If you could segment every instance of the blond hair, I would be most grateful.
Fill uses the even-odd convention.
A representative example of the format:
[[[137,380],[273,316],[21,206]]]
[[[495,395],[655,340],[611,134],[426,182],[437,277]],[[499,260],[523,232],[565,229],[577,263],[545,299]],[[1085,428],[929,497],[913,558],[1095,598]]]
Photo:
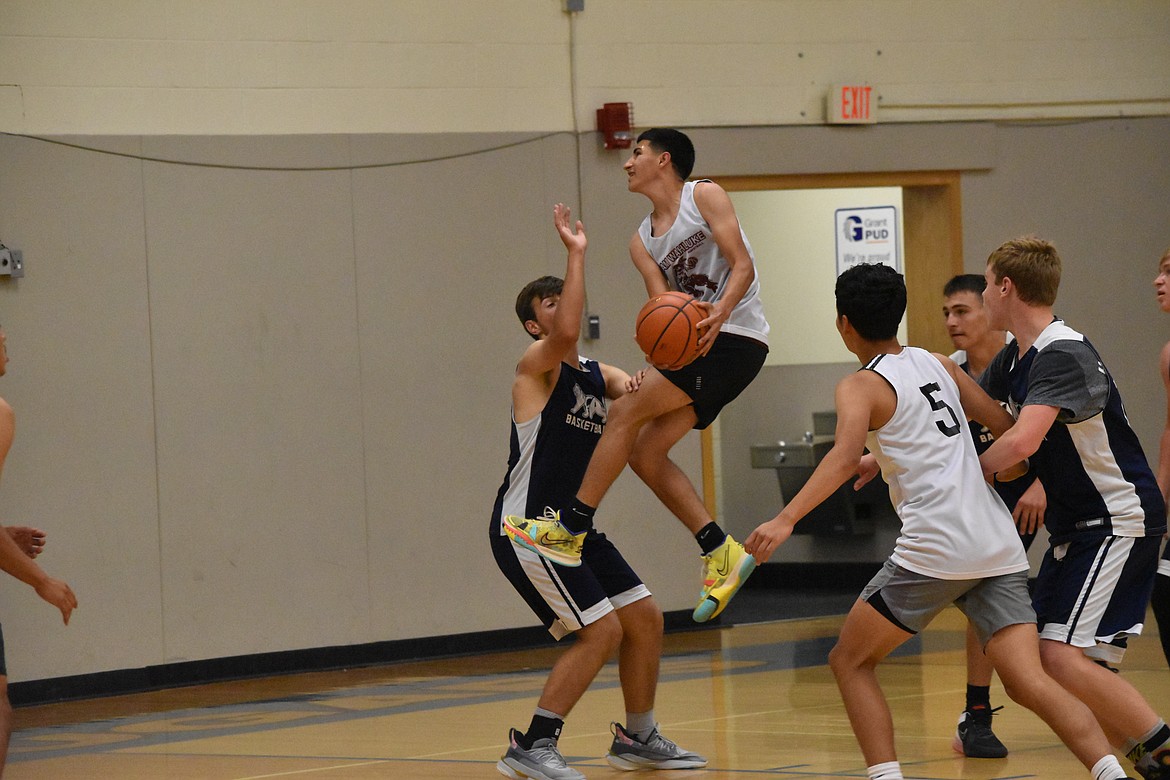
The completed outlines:
[[[1000,283],[1005,277],[1011,279],[1022,302],[1038,306],[1051,306],[1055,303],[1061,275],[1061,261],[1056,249],[1049,241],[1033,236],[1024,236],[1007,241],[990,254],[987,265],[993,272],[995,282]]]

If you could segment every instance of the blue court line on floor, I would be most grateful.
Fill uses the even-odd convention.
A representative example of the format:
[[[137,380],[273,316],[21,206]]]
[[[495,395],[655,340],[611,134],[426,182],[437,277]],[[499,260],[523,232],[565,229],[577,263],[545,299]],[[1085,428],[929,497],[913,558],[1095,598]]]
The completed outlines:
[[[548,674],[547,668],[529,671],[450,677],[352,687],[243,703],[190,708],[74,724],[18,730],[13,732],[8,761],[20,762],[139,749],[188,741],[334,723],[462,706],[537,697]],[[826,666],[828,651],[837,642],[834,636],[664,656],[659,684],[722,676]],[[329,702],[364,697],[403,697],[424,697],[420,700],[359,710],[333,705]],[[933,649],[957,649],[963,647],[964,633],[935,631]],[[591,689],[610,689],[620,687],[615,662],[605,667]],[[473,688],[493,679],[532,683],[505,690],[458,690],[464,686]],[[895,651],[890,657],[921,655],[921,638],[914,637]],[[171,721],[179,730],[134,733],[134,726]],[[79,738],[94,735],[124,735],[125,739],[78,745]],[[264,715],[284,712],[302,708],[306,715],[280,720],[263,719]],[[728,666],[713,674],[709,668],[686,670],[687,665],[708,666],[715,661]],[[367,756],[363,759],[400,760],[384,756]],[[955,635],[940,643],[940,636]]]

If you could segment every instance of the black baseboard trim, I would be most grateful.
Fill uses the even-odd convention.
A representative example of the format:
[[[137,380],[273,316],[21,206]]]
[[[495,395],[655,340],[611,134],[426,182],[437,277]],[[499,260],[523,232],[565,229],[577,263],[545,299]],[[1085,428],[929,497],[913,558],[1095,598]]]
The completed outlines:
[[[161,689],[276,675],[351,668],[552,646],[557,644],[543,627],[496,630],[444,636],[385,641],[356,645],[301,649],[160,665],[30,681],[9,683],[9,700],[16,707],[145,692]],[[701,625],[692,622],[689,610],[664,614],[666,632],[720,627],[720,618]]]

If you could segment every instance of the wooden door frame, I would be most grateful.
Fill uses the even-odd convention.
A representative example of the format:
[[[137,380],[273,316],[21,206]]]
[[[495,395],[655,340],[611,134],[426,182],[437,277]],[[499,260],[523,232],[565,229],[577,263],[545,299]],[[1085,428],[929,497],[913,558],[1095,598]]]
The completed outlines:
[[[907,281],[907,336],[910,344],[945,353],[953,351],[941,312],[943,286],[952,276],[963,273],[960,171],[904,171],[899,172],[796,174],[710,177],[728,191],[783,190],[898,186],[903,189],[903,268]],[[702,476],[704,503],[713,518],[717,509],[713,434],[709,428],[701,432]]]

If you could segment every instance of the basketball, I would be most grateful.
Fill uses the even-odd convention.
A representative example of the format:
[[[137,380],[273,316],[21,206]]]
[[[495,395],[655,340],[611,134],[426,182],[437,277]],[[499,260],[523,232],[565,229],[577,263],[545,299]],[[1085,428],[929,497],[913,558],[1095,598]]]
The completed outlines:
[[[643,306],[636,319],[635,339],[651,364],[671,370],[677,370],[692,362],[699,353],[698,340],[700,336],[697,325],[708,316],[690,295],[676,291],[669,291],[653,297]]]

